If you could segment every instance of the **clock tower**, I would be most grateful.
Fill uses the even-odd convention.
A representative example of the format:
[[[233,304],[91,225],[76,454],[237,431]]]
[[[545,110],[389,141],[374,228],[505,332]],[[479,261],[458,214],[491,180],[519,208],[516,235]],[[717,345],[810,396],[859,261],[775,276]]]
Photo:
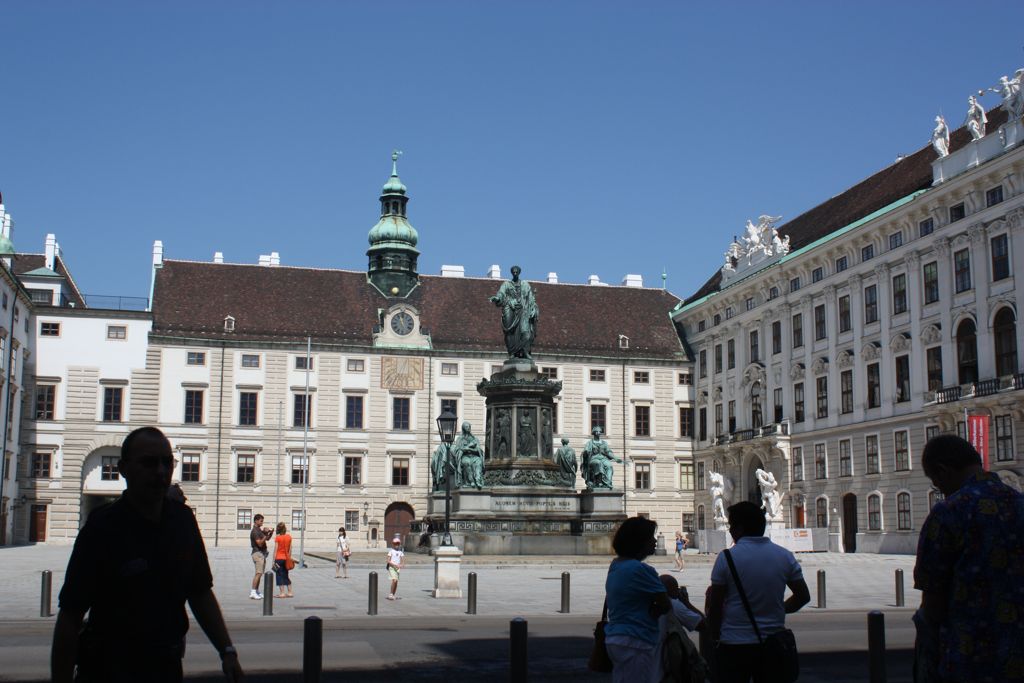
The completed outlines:
[[[401,182],[397,173],[397,161],[402,152],[395,150],[392,155],[393,166],[391,176],[384,186],[380,197],[381,209],[380,219],[370,231],[368,237],[370,247],[367,252],[368,260],[368,280],[386,297],[404,298],[418,285],[417,261],[419,252],[416,248],[419,236],[406,217],[407,202],[406,186]]]

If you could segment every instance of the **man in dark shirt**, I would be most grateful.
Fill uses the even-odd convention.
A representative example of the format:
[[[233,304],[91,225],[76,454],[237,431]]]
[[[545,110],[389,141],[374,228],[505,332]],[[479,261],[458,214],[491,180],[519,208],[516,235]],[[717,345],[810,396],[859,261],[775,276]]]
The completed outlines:
[[[60,595],[51,656],[51,670],[54,683],[70,683],[77,664],[77,681],[170,683],[182,680],[182,660],[188,621],[184,606],[187,600],[197,621],[221,656],[225,675],[229,681],[240,681],[243,674],[212,589],[212,577],[203,541],[193,514],[184,504],[165,499],[175,461],[167,438],[157,429],[145,426],[130,433],[122,444],[118,469],[126,481],[126,490],[119,500],[92,513],[77,538]],[[79,634],[86,611],[90,614],[86,628]]]
[[[264,531],[262,525],[264,518],[260,513],[253,518],[253,526],[250,533],[251,555],[254,564],[255,572],[250,593],[250,599],[262,599],[263,595],[259,591],[268,553],[267,544],[271,532]]]

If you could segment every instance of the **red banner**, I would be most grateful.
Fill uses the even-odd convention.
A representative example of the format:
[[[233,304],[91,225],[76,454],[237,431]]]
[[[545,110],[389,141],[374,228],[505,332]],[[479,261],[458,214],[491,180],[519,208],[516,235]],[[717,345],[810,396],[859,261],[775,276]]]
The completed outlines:
[[[978,415],[974,416],[968,416],[968,440],[981,456],[984,470],[989,470],[989,417],[984,415]]]

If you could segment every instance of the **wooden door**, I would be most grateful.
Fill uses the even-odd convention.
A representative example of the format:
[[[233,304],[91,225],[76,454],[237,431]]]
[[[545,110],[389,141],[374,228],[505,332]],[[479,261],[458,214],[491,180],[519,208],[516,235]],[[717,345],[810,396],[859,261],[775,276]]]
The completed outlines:
[[[843,543],[845,552],[851,553],[856,551],[856,537],[858,529],[857,510],[857,499],[855,494],[850,493],[843,496]]]
[[[46,538],[47,516],[47,506],[35,504],[31,506],[30,515],[30,523],[29,542],[37,543],[38,542],[45,542]]]
[[[793,524],[794,528],[805,528],[805,511],[804,506],[800,505],[798,506],[794,506],[793,510],[794,514],[794,520]]]
[[[405,502],[391,504],[385,511],[384,532],[384,538],[389,545],[395,536],[401,537],[403,544],[406,535],[410,532],[414,515],[412,507]]]

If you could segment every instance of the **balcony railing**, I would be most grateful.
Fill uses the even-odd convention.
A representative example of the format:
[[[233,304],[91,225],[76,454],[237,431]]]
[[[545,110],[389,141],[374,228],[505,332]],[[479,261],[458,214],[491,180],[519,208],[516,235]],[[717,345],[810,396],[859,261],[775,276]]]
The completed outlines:
[[[789,436],[789,422],[772,423],[758,428],[745,429],[719,435],[713,438],[713,446],[721,446],[744,441],[776,435]]]
[[[941,404],[948,403],[960,400],[962,393],[962,388],[958,384],[957,386],[947,387],[938,390],[935,395],[936,397],[936,402]]]
[[[934,392],[934,403],[941,404],[956,402],[962,400],[989,396],[1008,391],[1024,390],[1024,373],[1017,373],[1010,376],[991,378],[972,383],[941,388]]]
[[[1024,373],[1018,373],[1013,375],[1011,387],[1015,390],[1019,390],[1024,389]]]
[[[985,396],[994,394],[999,392],[1000,388],[1000,378],[994,378],[981,381],[976,383],[974,392],[975,396]]]
[[[111,310],[134,311],[145,311],[148,309],[149,301],[147,297],[136,297],[105,295],[98,295],[86,294],[82,296],[85,299],[87,307],[91,308]]]

